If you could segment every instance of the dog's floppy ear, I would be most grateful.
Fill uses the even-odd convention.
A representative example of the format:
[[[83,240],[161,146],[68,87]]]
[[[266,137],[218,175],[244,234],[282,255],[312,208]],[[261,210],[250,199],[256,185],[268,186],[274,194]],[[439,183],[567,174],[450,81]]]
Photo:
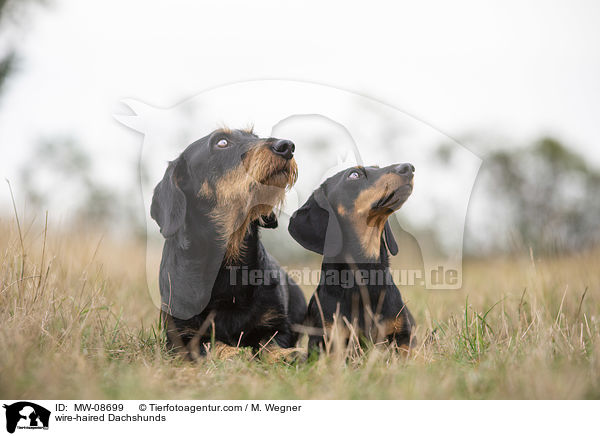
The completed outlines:
[[[169,238],[164,244],[159,276],[159,285],[161,297],[161,310],[178,319],[186,320],[201,313],[209,303],[215,283],[223,259],[225,248],[217,241],[208,241],[206,245],[202,245],[202,249],[192,253],[181,249],[181,245],[176,238]]]
[[[278,227],[278,220],[274,212],[272,212],[268,215],[262,215],[258,220],[258,224],[259,226],[264,228],[273,229]]]
[[[384,240],[388,250],[392,255],[396,255],[398,252],[398,246],[395,239],[390,225],[388,221],[386,221],[385,224],[384,228],[383,237]]]
[[[312,194],[303,206],[296,211],[290,219],[288,229],[291,236],[301,245],[305,248],[314,252],[330,257],[336,256],[341,251],[342,245],[342,233],[337,219],[324,195],[323,189],[319,188]]]
[[[179,186],[181,179],[185,174],[185,162],[182,156],[169,163],[163,178],[155,188],[151,206],[151,216],[159,225],[161,234],[166,238],[172,238],[183,226],[185,221],[186,211],[186,198],[184,193]]]

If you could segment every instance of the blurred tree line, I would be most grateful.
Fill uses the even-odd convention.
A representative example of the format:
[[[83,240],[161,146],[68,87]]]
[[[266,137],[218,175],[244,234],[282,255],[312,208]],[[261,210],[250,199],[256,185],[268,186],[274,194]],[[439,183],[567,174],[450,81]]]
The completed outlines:
[[[485,208],[476,214],[483,215],[475,232],[485,239],[486,244],[466,245],[467,254],[490,254],[496,252],[513,252],[531,248],[538,254],[547,254],[577,251],[600,245],[600,172],[586,162],[585,158],[555,138],[545,137],[521,147],[493,151],[485,157],[477,182],[479,191],[485,195],[477,201],[485,201]],[[58,195],[61,203],[66,202],[72,204],[70,220],[76,223],[106,228],[125,230],[141,237],[145,235],[144,216],[141,209],[140,191],[105,186],[93,175],[92,158],[86,148],[71,138],[50,141],[44,140],[31,150],[19,172],[19,187],[27,202],[37,210],[49,209],[48,200]],[[47,2],[38,0],[0,0],[0,34],[6,34],[7,26],[21,26],[26,20],[31,4]],[[0,98],[7,80],[15,70],[18,62],[18,46],[19,37],[5,40],[0,46]],[[443,145],[436,150],[438,160],[447,160],[452,149]],[[132,163],[133,173],[137,178],[137,163]],[[389,135],[391,139],[399,132],[391,130]],[[129,186],[138,186],[137,181],[132,181]]]
[[[556,138],[545,137],[523,147],[493,151],[485,158],[476,184],[483,195],[477,200],[485,202],[483,216],[475,232],[487,238],[484,251],[480,247],[467,245],[467,254],[492,254],[498,252],[521,252],[533,249],[536,254],[552,254],[584,250],[600,245],[600,172],[588,164],[584,157],[568,148]],[[140,197],[140,193],[121,188],[110,188],[99,183],[93,175],[91,156],[73,139],[52,142],[41,142],[24,162],[36,162],[35,166],[24,165],[21,169],[19,183],[29,203],[39,210],[48,207],[47,199],[59,192],[62,196],[60,203],[71,201],[73,205],[72,217],[75,223],[123,230],[141,237],[145,234],[141,202],[131,200]],[[443,157],[448,148],[440,147],[437,152]],[[137,186],[133,180],[130,186]],[[498,231],[487,231],[493,228]]]
[[[42,0],[0,0],[0,35],[2,38],[2,44],[0,44],[0,95],[2,94],[7,80],[17,67],[18,61],[18,53],[17,42],[23,36],[17,32],[13,32],[13,37],[11,41],[7,34],[7,28],[13,30],[17,27],[22,29],[28,17],[30,6],[35,3],[40,3],[44,4],[49,2]]]
[[[68,219],[72,224],[93,228],[107,229],[111,231],[124,231],[140,238],[146,237],[141,206],[140,192],[134,189],[138,184],[135,178],[128,184],[129,188],[107,186],[100,181],[94,171],[92,155],[81,144],[70,138],[52,141],[41,141],[31,152],[19,170],[19,189],[25,196],[26,203],[36,210],[54,210],[53,205],[59,210],[67,206],[70,212]],[[138,170],[133,162],[131,174],[136,175]]]
[[[481,170],[485,191],[489,193],[493,206],[487,218],[492,220],[496,218],[495,210],[502,210],[501,216],[508,221],[505,224],[512,239],[511,246],[506,247],[509,251],[518,250],[523,247],[530,247],[537,253],[548,254],[577,251],[594,247],[600,243],[600,172],[587,163],[585,157],[571,150],[558,140],[550,137],[544,137],[528,146],[510,150],[495,151],[485,159]]]
[[[125,230],[142,238],[145,234],[141,213],[136,207],[142,202],[131,199],[139,197],[139,192],[132,192],[111,188],[99,182],[93,174],[92,158],[83,146],[71,137],[51,140],[43,139],[28,153],[19,169],[18,191],[25,195],[25,202],[37,212],[51,209],[53,200],[71,206],[68,220],[70,224]],[[0,99],[5,89],[9,78],[19,71],[19,44],[27,32],[29,19],[34,6],[41,5],[46,6],[50,4],[50,0],[0,0],[0,34],[3,38],[0,47]]]

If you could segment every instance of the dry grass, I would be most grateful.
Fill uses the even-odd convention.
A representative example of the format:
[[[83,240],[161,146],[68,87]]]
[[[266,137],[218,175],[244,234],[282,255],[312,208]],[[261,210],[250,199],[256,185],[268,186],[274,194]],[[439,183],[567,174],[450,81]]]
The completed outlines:
[[[166,354],[157,314],[146,289],[144,270],[145,247],[134,242],[108,240],[89,232],[69,232],[22,223],[23,245],[15,221],[6,219],[0,222],[0,394],[4,398],[215,398],[392,399],[421,398],[600,398],[600,253],[588,253],[561,259],[500,259],[465,262],[465,287],[459,292],[403,291],[418,324],[419,345],[408,355],[396,354],[383,347],[371,347],[344,359],[338,353],[301,363],[270,363],[268,359],[252,359],[249,350],[240,350],[240,355],[223,360],[210,357],[197,364],[183,363]]]

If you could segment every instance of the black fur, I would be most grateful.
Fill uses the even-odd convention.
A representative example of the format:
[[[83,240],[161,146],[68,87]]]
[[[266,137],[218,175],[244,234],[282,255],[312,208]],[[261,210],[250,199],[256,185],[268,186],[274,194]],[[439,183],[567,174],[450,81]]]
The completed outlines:
[[[287,277],[278,264],[266,251],[259,238],[259,227],[276,228],[277,220],[273,213],[266,214],[250,223],[244,236],[244,248],[238,257],[231,259],[225,256],[227,244],[224,240],[218,220],[212,213],[216,206],[215,189],[220,180],[232,171],[239,170],[244,158],[253,147],[271,148],[276,163],[292,160],[293,143],[272,138],[262,139],[250,132],[218,130],[188,146],[177,159],[169,164],[163,179],[155,189],[150,213],[158,224],[165,239],[159,277],[163,317],[167,325],[167,338],[169,346],[191,355],[204,354],[203,344],[212,338],[231,346],[249,346],[257,348],[273,336],[274,343],[282,347],[294,347],[298,336],[291,327],[302,322],[306,311],[306,303],[300,288]],[[281,271],[280,277],[258,285],[242,282],[242,269],[267,271]],[[227,148],[219,148],[218,140],[227,140]],[[207,195],[201,195],[202,189],[206,189]]]
[[[249,270],[280,270],[280,266],[267,252],[259,239],[259,225],[254,221],[246,237],[247,248],[243,257],[237,262],[230,264],[222,263],[217,275],[208,304],[202,312],[187,320],[173,318],[177,330],[181,332],[181,337],[185,345],[197,333],[208,316],[214,313],[214,334],[216,340],[232,346],[240,345],[256,348],[276,333],[274,340],[276,344],[284,348],[293,347],[297,342],[298,334],[292,330],[292,325],[302,323],[306,310],[306,302],[300,288],[284,273],[285,281],[281,282],[275,278],[270,283],[257,286],[242,285],[243,267]],[[213,327],[209,326],[202,336],[203,342],[211,337]],[[187,251],[201,256],[201,247],[195,247],[193,243]],[[231,285],[230,274],[235,274],[235,284]]]
[[[381,332],[386,332],[385,325],[396,325],[397,329],[384,336],[387,341],[404,347],[411,343],[411,333],[415,322],[413,316],[403,302],[398,288],[393,282],[389,267],[389,252],[395,256],[399,250],[386,217],[401,207],[412,192],[414,166],[408,164],[385,167],[349,168],[329,178],[316,190],[302,207],[296,211],[290,221],[289,232],[301,245],[324,256],[321,268],[321,281],[309,303],[305,325],[322,330],[325,324],[332,323],[337,311],[340,322],[344,316],[351,323],[357,323],[361,335],[381,340]],[[379,234],[379,250],[373,253],[366,251],[356,224],[364,218],[365,224],[378,215],[383,228]],[[359,217],[355,208],[360,194],[369,188],[372,202]],[[343,275],[362,274],[358,271],[368,271],[369,275],[362,283],[358,280],[349,283],[337,280]],[[323,345],[323,334],[311,333],[309,340],[309,348],[315,348]],[[351,173],[358,173],[358,177],[350,177]],[[375,313],[375,321],[369,313]],[[392,180],[392,186],[386,182]]]

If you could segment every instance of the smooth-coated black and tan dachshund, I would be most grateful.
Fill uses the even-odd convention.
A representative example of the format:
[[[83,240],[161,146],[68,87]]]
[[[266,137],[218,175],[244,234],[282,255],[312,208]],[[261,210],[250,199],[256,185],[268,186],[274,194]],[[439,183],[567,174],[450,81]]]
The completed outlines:
[[[406,163],[384,167],[352,167],[338,173],[325,181],[294,214],[289,223],[289,232],[294,239],[307,249],[323,255],[320,283],[309,303],[306,324],[314,332],[309,335],[309,350],[324,346],[324,336],[336,317],[341,323],[344,318],[358,330],[357,334],[377,342],[385,341],[403,348],[410,347],[414,320],[405,304],[389,270],[388,250],[393,255],[397,254],[398,248],[387,219],[392,213],[400,208],[412,193],[414,166]]]
[[[259,239],[259,227],[275,228],[278,222],[272,210],[282,202],[286,191],[297,180],[297,168],[293,155],[295,146],[291,141],[273,138],[260,138],[250,131],[219,129],[189,145],[174,161],[170,162],[162,180],[155,188],[151,208],[151,216],[158,224],[165,239],[159,277],[163,318],[166,324],[168,345],[192,360],[205,353],[206,345],[212,338],[228,347],[249,346],[257,349],[269,342],[282,348],[294,347],[299,335],[291,328],[295,324],[301,324],[305,316],[306,302],[300,289],[281,269],[277,261],[268,254]],[[260,272],[259,280],[248,281],[248,271]]]

